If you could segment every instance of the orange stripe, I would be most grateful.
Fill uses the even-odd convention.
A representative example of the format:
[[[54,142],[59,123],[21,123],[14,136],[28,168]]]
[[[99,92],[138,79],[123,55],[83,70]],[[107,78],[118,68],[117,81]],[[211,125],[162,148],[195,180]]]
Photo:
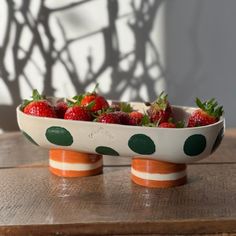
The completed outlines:
[[[73,163],[86,163],[84,164],[90,163],[94,163],[101,159],[102,157],[102,155],[93,154],[76,152],[76,151],[63,150],[59,149],[51,149],[49,152],[49,158],[52,160],[60,162]]]
[[[54,174],[58,176],[67,177],[78,177],[89,176],[96,175],[102,173],[103,169],[103,167],[99,167],[95,169],[91,170],[83,171],[74,171],[62,170],[51,167],[49,167],[49,170]]]
[[[187,176],[184,176],[184,177],[177,180],[171,181],[160,181],[150,180],[142,179],[136,176],[132,175],[131,176],[132,181],[139,185],[152,188],[166,188],[178,186],[183,185],[187,183]]]
[[[140,158],[133,158],[132,162],[132,166],[135,170],[147,173],[156,173],[165,174],[178,172],[186,170],[186,164],[178,164],[167,162],[159,161],[150,159]]]

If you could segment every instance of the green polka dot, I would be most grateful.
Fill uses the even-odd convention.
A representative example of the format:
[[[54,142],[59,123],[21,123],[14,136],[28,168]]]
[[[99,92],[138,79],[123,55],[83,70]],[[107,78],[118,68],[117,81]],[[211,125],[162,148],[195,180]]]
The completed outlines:
[[[221,129],[218,134],[216,138],[213,146],[211,152],[212,153],[218,148],[221,143],[222,140],[224,136],[224,128],[221,128]]]
[[[48,141],[54,144],[62,146],[70,146],[73,142],[73,138],[69,131],[66,129],[62,127],[57,126],[53,126],[49,128],[48,128],[45,135]]]
[[[27,132],[22,131],[23,135],[33,144],[38,146],[38,145],[31,136],[26,133]]]
[[[155,145],[152,139],[146,135],[142,134],[135,134],[129,139],[128,144],[129,148],[133,151],[139,154],[145,155],[149,155],[154,153],[156,148],[155,149]]]
[[[119,153],[113,149],[109,147],[103,146],[98,146],[95,151],[99,154],[105,155],[118,156],[119,156]]]
[[[200,154],[205,150],[206,146],[206,139],[204,135],[199,134],[195,134],[187,138],[184,144],[184,153],[189,156],[196,156]]]

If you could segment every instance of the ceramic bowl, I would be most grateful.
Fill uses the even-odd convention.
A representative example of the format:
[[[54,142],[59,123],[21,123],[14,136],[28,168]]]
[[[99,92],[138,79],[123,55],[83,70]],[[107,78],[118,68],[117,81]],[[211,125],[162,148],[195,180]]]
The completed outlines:
[[[208,156],[214,152],[220,144],[224,134],[225,121],[223,117],[216,123],[208,126],[189,128],[165,128],[147,127],[129,126],[114,124],[108,124],[93,122],[66,120],[53,118],[47,118],[32,116],[25,114],[21,111],[19,106],[17,109],[17,118],[19,126],[22,132],[31,142],[44,148],[50,149],[49,154],[49,169],[54,174],[63,177],[76,177],[87,176],[102,173],[102,155],[117,156],[124,156],[128,158],[132,158],[131,173],[131,179],[137,184],[142,186],[159,188],[174,187],[187,183],[187,179],[186,164],[200,160]],[[197,108],[178,106],[173,106],[173,113],[176,120],[184,120],[187,124],[188,117]],[[133,108],[144,112],[147,108],[144,103],[131,103]]]
[[[132,157],[137,156],[166,162],[177,163],[189,163],[201,160],[214,152],[219,145],[223,137],[224,131],[224,118],[222,118],[216,123],[208,126],[189,128],[174,128],[170,129],[164,128],[146,127],[130,126],[92,122],[67,120],[52,118],[47,118],[31,116],[23,113],[18,106],[17,111],[17,118],[20,129],[27,138],[32,142],[44,148],[53,149],[59,149],[75,151],[85,153],[98,154],[103,155]],[[196,108],[179,106],[173,106],[174,117],[178,120],[187,120],[189,116]],[[132,106],[141,111],[145,111],[146,107],[143,103],[131,103]]]

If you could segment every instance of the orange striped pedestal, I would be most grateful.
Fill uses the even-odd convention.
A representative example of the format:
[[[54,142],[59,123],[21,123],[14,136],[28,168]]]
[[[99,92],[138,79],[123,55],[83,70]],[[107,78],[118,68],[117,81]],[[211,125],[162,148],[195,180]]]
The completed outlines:
[[[86,153],[82,153],[74,151],[55,149],[51,149],[49,152],[49,170],[54,174],[58,176],[67,177],[76,177],[89,176],[98,174],[102,173],[103,167],[102,155],[90,154]]]
[[[132,160],[131,174],[131,178],[136,184],[141,185],[146,187],[157,188],[164,188],[173,187],[185,184],[187,183],[187,181],[186,164],[178,164],[148,159],[136,157]]]

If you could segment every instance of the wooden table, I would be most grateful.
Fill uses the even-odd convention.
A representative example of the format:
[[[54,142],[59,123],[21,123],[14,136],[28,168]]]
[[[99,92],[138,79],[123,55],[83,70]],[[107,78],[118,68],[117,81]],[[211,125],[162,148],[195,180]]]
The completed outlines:
[[[219,235],[236,235],[236,129],[227,130],[222,146],[212,156],[201,162],[189,165],[188,170],[189,183],[183,186],[169,189],[150,189],[138,186],[132,183],[130,179],[130,160],[126,158],[109,157],[105,159],[104,174],[91,177],[67,179],[54,176],[48,171],[47,164],[48,152],[31,144],[18,132],[0,135],[0,235],[77,235],[81,234],[100,235],[145,235],[170,234],[181,235],[185,234],[196,235],[202,234]]]

